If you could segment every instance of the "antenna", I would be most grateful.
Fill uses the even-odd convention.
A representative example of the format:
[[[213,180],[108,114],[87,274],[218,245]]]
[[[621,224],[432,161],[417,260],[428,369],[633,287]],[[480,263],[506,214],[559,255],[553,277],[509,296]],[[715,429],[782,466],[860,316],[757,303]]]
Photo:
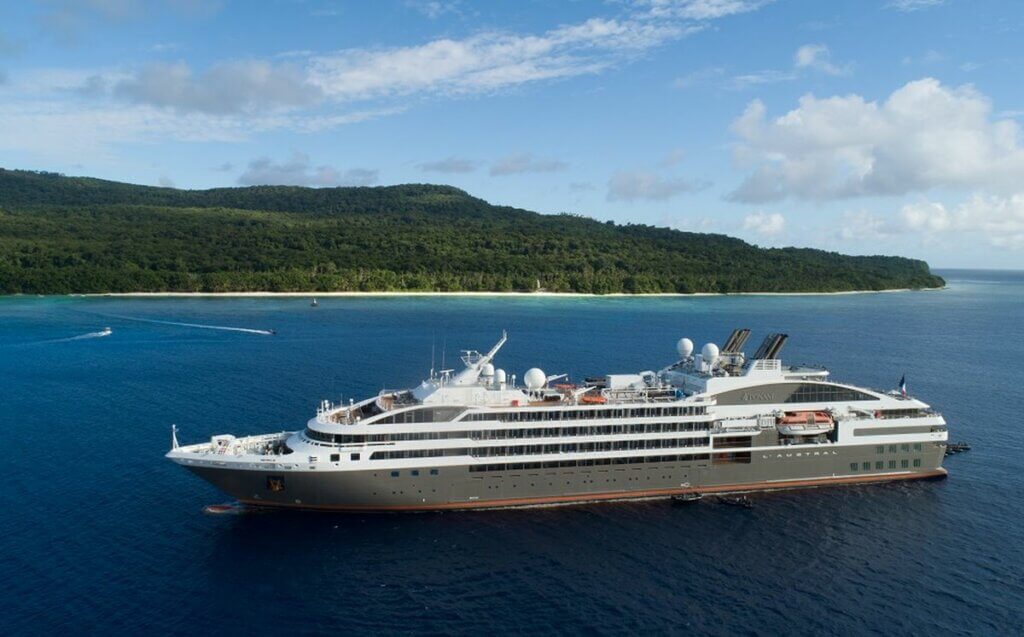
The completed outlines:
[[[435,359],[436,339],[436,335],[432,335],[432,342],[431,359],[430,378],[433,379],[435,375]]]
[[[446,364],[445,360],[446,356],[446,345],[447,341],[446,336],[443,341],[442,358],[442,369],[446,368]]]

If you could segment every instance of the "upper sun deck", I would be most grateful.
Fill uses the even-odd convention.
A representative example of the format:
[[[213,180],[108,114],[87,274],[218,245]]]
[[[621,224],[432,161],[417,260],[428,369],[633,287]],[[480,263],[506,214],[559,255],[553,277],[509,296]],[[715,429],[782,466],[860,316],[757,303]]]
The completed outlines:
[[[714,344],[708,343],[699,355],[693,356],[692,342],[682,338],[677,347],[681,359],[657,372],[652,371],[591,377],[580,383],[567,382],[565,374],[549,376],[536,367],[523,375],[524,385],[516,385],[516,377],[494,367],[492,360],[507,339],[506,334],[489,352],[465,351],[462,357],[465,368],[455,375],[454,370],[431,371],[430,377],[415,388],[402,390],[383,390],[376,396],[344,405],[321,404],[314,421],[323,425],[379,424],[420,421],[398,418],[397,414],[424,412],[428,408],[444,408],[456,414],[468,409],[484,412],[491,410],[585,407],[679,403],[708,404],[716,393],[774,382],[824,380],[829,372],[823,368],[810,366],[784,366],[777,356],[786,339],[785,335],[770,335],[752,360],[748,361],[739,349],[750,330],[735,330],[721,351]]]

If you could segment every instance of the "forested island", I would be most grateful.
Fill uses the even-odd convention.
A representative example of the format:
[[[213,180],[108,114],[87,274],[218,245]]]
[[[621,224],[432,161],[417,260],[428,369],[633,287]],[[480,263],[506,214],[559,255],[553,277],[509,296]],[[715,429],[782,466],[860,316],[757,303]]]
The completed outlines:
[[[265,186],[194,191],[142,186],[49,173],[0,169],[0,293],[50,294],[139,292],[348,291],[537,291],[594,293],[656,293],[821,292],[941,287],[944,283],[923,261],[889,256],[854,257],[814,249],[760,248],[724,235],[692,233],[643,225],[619,225],[570,214],[548,215],[488,203],[451,186],[416,184],[382,187],[320,188]]]

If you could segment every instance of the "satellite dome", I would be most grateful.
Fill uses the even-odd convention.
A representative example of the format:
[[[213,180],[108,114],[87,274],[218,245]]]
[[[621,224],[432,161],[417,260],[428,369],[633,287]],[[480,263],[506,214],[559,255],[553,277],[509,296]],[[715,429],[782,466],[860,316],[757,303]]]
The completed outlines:
[[[694,349],[694,343],[688,338],[681,338],[677,344],[677,351],[682,359],[686,359],[691,356]]]
[[[505,370],[501,369],[497,369],[495,372],[495,382],[502,385],[507,382],[507,378]]]
[[[547,380],[545,373],[540,368],[530,368],[524,376],[524,381],[527,387],[532,390],[536,390],[541,388],[546,384]]]
[[[713,343],[707,343],[702,349],[702,359],[708,363],[713,365],[719,356],[719,349],[717,345]]]
[[[493,364],[487,362],[481,369],[481,377],[493,377],[495,373],[495,369]]]

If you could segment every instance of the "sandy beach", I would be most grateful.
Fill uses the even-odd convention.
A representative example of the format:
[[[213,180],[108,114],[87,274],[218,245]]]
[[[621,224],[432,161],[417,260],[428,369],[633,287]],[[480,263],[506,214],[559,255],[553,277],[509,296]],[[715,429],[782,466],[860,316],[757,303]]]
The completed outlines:
[[[663,293],[641,294],[615,293],[601,295],[585,293],[559,292],[476,292],[390,291],[368,292],[352,291],[316,292],[311,291],[301,292],[145,292],[78,294],[71,296],[100,297],[155,298],[191,297],[280,298],[296,297],[313,298],[347,297],[356,298],[383,297],[499,297],[524,299],[553,298],[634,298],[744,296],[823,296],[921,291],[936,291],[946,289],[941,288],[870,290],[827,292],[749,292],[727,293]]]

